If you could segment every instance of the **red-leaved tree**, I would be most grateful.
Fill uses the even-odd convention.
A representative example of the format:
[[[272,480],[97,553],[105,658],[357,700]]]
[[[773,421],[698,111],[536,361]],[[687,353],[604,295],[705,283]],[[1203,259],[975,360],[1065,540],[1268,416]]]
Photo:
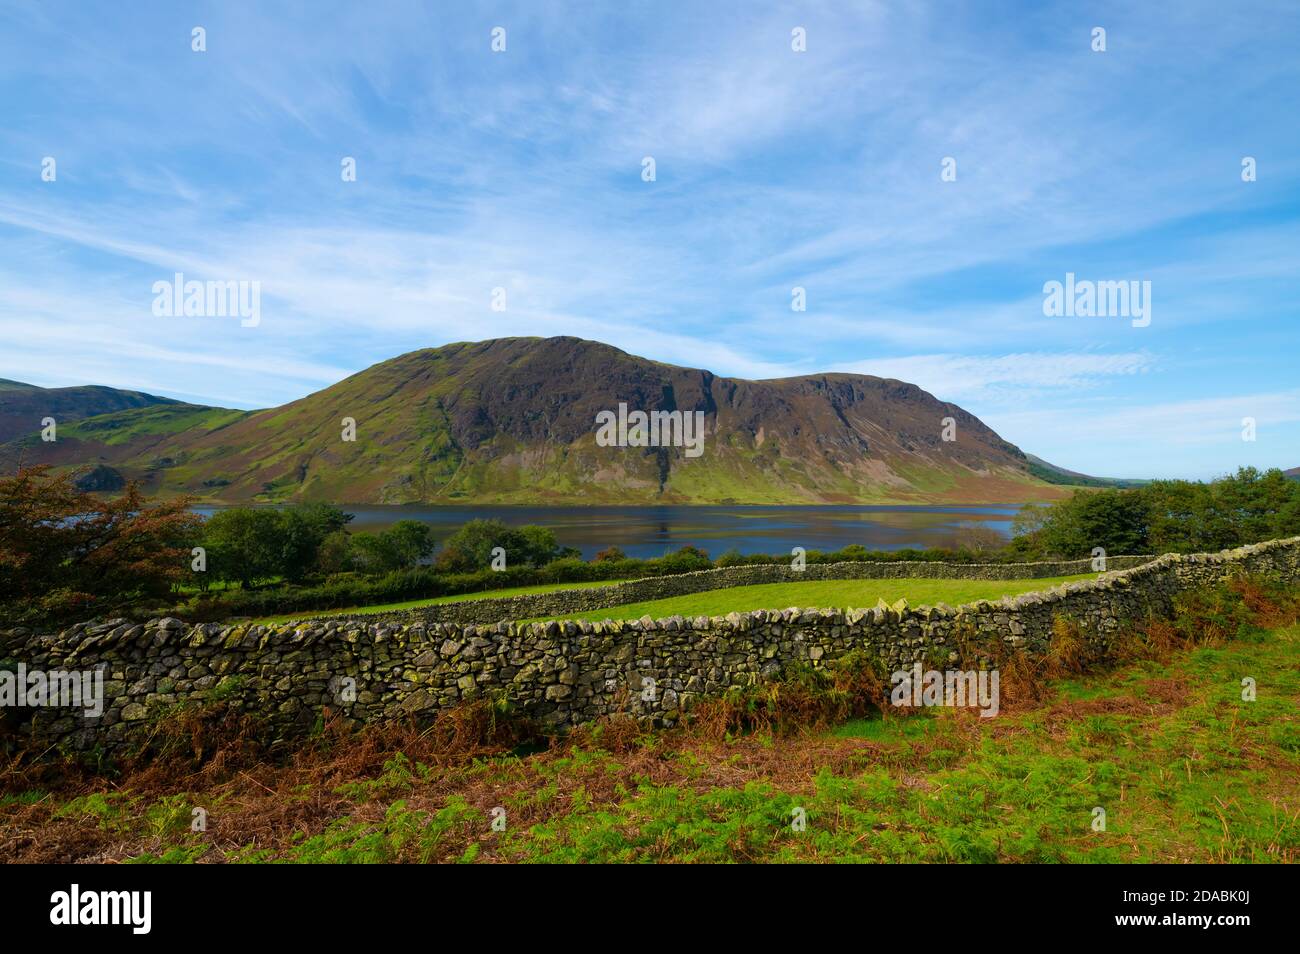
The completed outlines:
[[[188,498],[150,505],[132,482],[118,498],[106,500],[76,488],[72,474],[52,475],[46,466],[21,468],[13,477],[0,477],[0,616],[25,620],[62,619],[120,609],[140,601],[167,596],[173,584],[189,577],[189,554],[202,520],[190,511]]]

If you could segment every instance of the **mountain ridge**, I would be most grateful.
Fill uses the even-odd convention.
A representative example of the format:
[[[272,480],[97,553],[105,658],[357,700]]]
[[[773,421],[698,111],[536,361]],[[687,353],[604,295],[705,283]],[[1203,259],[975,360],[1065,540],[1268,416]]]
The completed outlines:
[[[41,418],[52,417],[60,424],[131,408],[180,403],[173,400],[138,391],[120,389],[99,385],[86,385],[56,388],[46,388],[7,379],[0,378],[0,444],[40,429]]]
[[[1034,475],[1029,458],[970,413],[907,382],[837,371],[755,381],[639,358],[606,344],[567,336],[459,342],[398,355],[280,407],[251,411],[212,408],[165,399],[60,423],[59,441],[48,445],[32,434],[0,447],[0,463],[9,466],[19,457],[60,468],[107,467],[158,495],[190,494],[220,503],[269,503],[293,500],[327,500],[338,503],[1015,503],[1059,497],[1065,490]],[[703,411],[706,424],[705,454],[690,460],[680,447],[599,447],[595,441],[596,415],[620,404],[646,411]],[[344,440],[345,418],[355,421],[356,441]]]

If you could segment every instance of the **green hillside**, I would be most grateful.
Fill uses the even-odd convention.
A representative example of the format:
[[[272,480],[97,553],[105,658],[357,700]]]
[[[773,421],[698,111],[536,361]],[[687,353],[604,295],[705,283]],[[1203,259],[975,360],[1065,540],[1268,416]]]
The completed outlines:
[[[1025,455],[964,410],[903,382],[861,375],[829,374],[765,381],[730,379],[634,357],[607,345],[570,338],[516,338],[454,345],[402,354],[283,407],[247,412],[172,403],[107,413],[62,427],[57,444],[31,437],[0,447],[0,466],[23,460],[66,468],[101,466],[141,483],[153,495],[193,494],[215,502],[327,501],[341,503],[841,503],[1016,502],[1050,499],[1064,492],[1035,477]],[[637,409],[704,414],[705,428],[700,455],[689,455],[684,447],[598,446],[596,416],[622,404]],[[943,421],[954,421],[955,441],[942,440]],[[355,421],[355,441],[344,440],[345,420]]]

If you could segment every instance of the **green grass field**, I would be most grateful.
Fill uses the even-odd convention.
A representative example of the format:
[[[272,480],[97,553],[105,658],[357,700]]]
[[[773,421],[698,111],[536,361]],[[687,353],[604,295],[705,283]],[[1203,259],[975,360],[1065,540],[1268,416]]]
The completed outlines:
[[[1045,589],[1061,583],[1095,579],[1097,574],[1024,580],[994,581],[931,579],[848,580],[753,585],[708,591],[692,595],[631,604],[555,618],[597,621],[608,619],[637,619],[648,615],[654,618],[673,616],[717,616],[759,609],[874,607],[881,598],[892,604],[902,598],[914,606],[944,603],[954,606],[982,599],[992,599]]]
[[[501,598],[570,589],[581,589],[613,585],[617,580],[548,584],[500,589],[448,596],[358,607],[317,611],[312,611],[261,618],[255,621],[262,624],[275,623],[332,615],[385,613],[449,603],[483,599]]]
[[[905,597],[910,605],[931,605],[942,602],[952,605],[1039,590],[1062,583],[1096,578],[1094,574],[1026,580],[992,581],[921,579],[827,581],[735,587],[675,598],[631,604],[556,618],[597,620],[612,619],[638,619],[646,615],[658,618],[669,616],[725,615],[731,612],[758,609],[782,609],[790,607],[872,607],[882,598],[891,603]],[[620,581],[597,581],[538,585],[358,607],[278,615],[257,619],[255,623],[272,624],[317,617],[348,614],[362,615],[408,610],[456,602],[609,586]]]

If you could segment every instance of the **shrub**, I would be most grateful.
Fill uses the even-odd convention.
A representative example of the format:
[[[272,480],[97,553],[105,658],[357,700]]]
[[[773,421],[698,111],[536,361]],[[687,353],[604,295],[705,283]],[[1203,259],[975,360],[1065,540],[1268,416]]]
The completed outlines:
[[[740,733],[763,732],[786,734],[804,729],[824,727],[878,712],[889,712],[889,680],[882,664],[865,651],[853,651],[819,668],[795,664],[789,665],[778,679],[751,686],[735,686],[719,697],[701,699],[691,711],[692,730],[705,738],[719,739]]]

